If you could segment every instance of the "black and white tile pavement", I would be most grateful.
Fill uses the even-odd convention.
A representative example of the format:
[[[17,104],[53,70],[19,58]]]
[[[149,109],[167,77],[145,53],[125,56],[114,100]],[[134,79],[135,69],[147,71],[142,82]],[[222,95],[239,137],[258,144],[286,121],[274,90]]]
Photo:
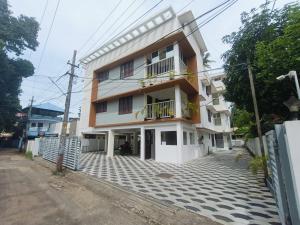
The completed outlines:
[[[208,217],[223,224],[238,225],[275,225],[280,224],[275,202],[270,192],[264,185],[262,179],[252,174],[247,168],[249,157],[247,156],[237,162],[235,161],[236,151],[219,153],[189,162],[180,166],[166,163],[159,163],[152,160],[141,161],[138,157],[126,156],[116,156],[113,158],[107,158],[104,154],[98,153],[83,153],[81,159],[81,170],[85,173],[107,181],[112,182],[137,192],[145,194],[160,200],[168,204],[172,204],[200,214]]]

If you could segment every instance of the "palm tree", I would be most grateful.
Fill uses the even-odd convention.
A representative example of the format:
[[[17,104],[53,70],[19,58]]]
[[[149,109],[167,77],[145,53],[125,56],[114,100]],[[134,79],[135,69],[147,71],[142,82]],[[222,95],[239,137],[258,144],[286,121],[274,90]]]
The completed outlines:
[[[209,64],[216,61],[208,59],[210,58],[210,53],[208,52],[206,52],[203,57],[203,63],[204,67],[208,68],[212,68],[211,67]]]

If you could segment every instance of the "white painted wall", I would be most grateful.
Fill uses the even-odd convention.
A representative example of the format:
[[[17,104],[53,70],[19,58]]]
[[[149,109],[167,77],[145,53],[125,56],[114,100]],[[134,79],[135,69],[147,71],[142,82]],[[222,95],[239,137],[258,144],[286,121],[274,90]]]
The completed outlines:
[[[110,70],[109,71],[109,79],[117,79],[113,81],[109,80],[104,81],[99,83],[98,88],[98,92],[97,97],[99,98],[103,98],[127,92],[131,90],[137,89],[141,87],[141,84],[136,80],[132,80],[135,79],[140,79],[144,78],[144,62],[145,58],[144,57],[141,57],[134,59],[134,75],[129,77],[122,80],[120,80],[120,65]]]
[[[300,129],[300,122],[299,120],[297,121],[286,121],[284,124],[286,133],[285,138],[287,145],[287,151],[292,175],[294,190],[295,188],[296,194],[295,192],[297,206],[298,214],[299,216],[300,214],[300,175],[299,170],[300,172],[300,166],[299,162],[300,158],[300,153],[299,149],[300,143],[300,137],[299,133]]]
[[[120,114],[119,116],[119,100],[115,100],[107,103],[107,112],[99,113],[96,114],[96,125],[102,125],[116,123],[125,123],[139,121],[143,121],[144,119],[144,115],[140,113],[139,113],[137,117],[136,116],[136,112],[140,112],[144,107],[144,95],[139,95],[137,96],[133,96],[133,104],[132,113],[128,114]]]

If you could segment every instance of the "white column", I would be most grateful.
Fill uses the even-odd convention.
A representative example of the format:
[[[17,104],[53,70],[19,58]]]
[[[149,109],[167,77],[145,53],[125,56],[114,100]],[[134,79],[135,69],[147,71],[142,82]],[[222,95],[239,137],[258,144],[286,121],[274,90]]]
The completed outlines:
[[[182,118],[182,113],[181,106],[182,108],[181,96],[181,92],[180,87],[181,86],[177,85],[175,87],[175,106],[176,118]]]
[[[108,146],[108,134],[105,133],[104,147],[104,152],[106,152],[107,154]]]
[[[140,145],[140,158],[141,160],[145,160],[145,128],[143,127],[141,127],[141,134],[140,138],[141,136]]]
[[[137,134],[135,131],[133,134],[133,154],[137,154],[138,150],[137,141]]]
[[[108,144],[107,153],[107,157],[113,157],[114,155],[114,132],[111,130],[109,130],[108,133]]]
[[[182,163],[182,156],[183,140],[183,129],[182,124],[181,122],[177,122],[176,126],[177,134],[177,163],[180,164]]]
[[[175,75],[179,75],[180,73],[180,55],[179,46],[177,42],[175,42],[174,45],[173,49],[174,55],[174,69]],[[177,76],[176,76],[177,78],[179,77]]]

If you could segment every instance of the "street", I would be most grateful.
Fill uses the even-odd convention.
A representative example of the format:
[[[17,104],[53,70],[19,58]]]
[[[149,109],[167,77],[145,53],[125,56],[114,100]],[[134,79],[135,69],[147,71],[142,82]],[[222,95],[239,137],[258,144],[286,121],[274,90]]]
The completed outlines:
[[[215,225],[220,224],[207,218],[173,206],[167,206],[151,200],[143,198],[139,195],[119,189],[118,188],[94,179],[81,173],[75,172],[67,172],[64,177],[53,175],[54,165],[40,159],[32,161],[24,157],[23,155],[12,150],[0,151],[0,225],[31,225],[36,224],[51,225],[55,224],[66,225],[86,224],[87,225],[100,224],[113,225],[120,224],[129,225],[153,224],[157,225],[170,224],[180,224]]]

